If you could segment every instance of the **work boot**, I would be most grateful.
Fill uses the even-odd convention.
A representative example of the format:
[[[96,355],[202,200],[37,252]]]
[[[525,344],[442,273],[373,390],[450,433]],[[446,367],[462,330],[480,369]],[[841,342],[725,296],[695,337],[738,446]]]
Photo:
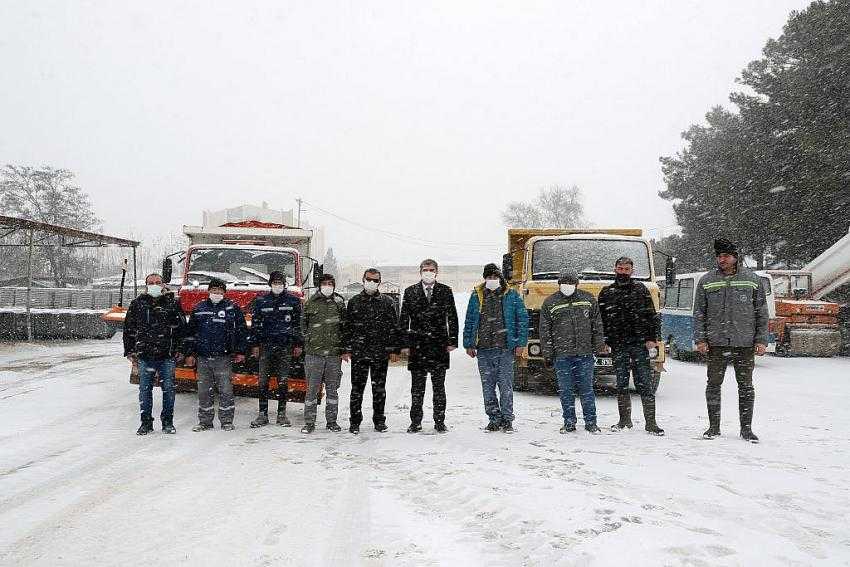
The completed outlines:
[[[421,432],[422,428],[421,429],[421,425],[411,423],[411,424],[407,429],[407,433],[412,433],[410,434]]]
[[[211,424],[207,424],[199,423],[192,427],[192,431],[194,432],[198,432],[205,431],[213,429],[213,425]]]
[[[137,435],[146,435],[153,431],[153,426],[151,422],[143,420],[140,426],[137,431]]]
[[[566,423],[560,428],[559,432],[562,434],[571,433],[576,431],[576,427],[575,424],[571,423]]]
[[[504,422],[502,426],[502,430],[504,433],[511,434],[515,433],[515,429],[513,427],[512,422]]]
[[[389,429],[387,425],[382,423],[383,424],[378,424],[374,425],[374,430],[381,433],[385,432]]]
[[[706,396],[707,398],[707,408],[709,420],[709,429],[704,432],[703,437],[707,439],[712,439],[721,435],[720,428],[721,404],[720,401],[719,392],[714,395],[710,396],[707,388]]]
[[[645,430],[652,435],[663,436],[665,432],[660,428],[656,422],[655,413],[655,400],[654,396],[642,396],[641,398],[645,420]]]
[[[268,417],[267,412],[260,411],[257,416],[250,424],[250,428],[256,428],[264,426],[269,424],[269,420]]]
[[[496,432],[500,430],[500,425],[498,422],[492,421],[488,423],[488,424],[485,428],[486,433],[487,432]]]
[[[313,424],[309,424],[309,423],[304,425],[301,429],[301,433],[305,434],[309,434],[313,433],[315,429],[315,425]]]
[[[447,433],[448,429],[444,422],[440,421],[439,422],[435,422],[434,428],[437,433]]]
[[[589,433],[593,434],[597,434],[601,433],[601,429],[595,424],[591,424],[593,425],[585,425],[585,430]]]
[[[350,425],[349,430],[350,433],[356,435],[360,434],[359,433],[359,425]]]
[[[173,425],[172,420],[164,420],[162,424],[162,432],[165,434],[176,434],[176,429]]]
[[[276,424],[283,427],[291,427],[291,421],[287,417],[285,413],[285,409],[282,413],[279,409],[278,414],[277,412]]]
[[[750,427],[742,427],[740,433],[741,438],[748,442],[755,443],[759,443],[759,438],[755,435]]]
[[[331,431],[334,432],[339,432],[341,431],[341,427],[335,422],[330,422],[332,423],[327,423],[326,428]]]
[[[611,431],[621,431],[625,429],[630,429],[634,426],[631,420],[631,396],[629,392],[618,392],[617,397],[619,417],[619,422],[611,427]]]
[[[235,427],[233,423],[225,423],[221,424],[221,429],[224,431],[231,431],[235,430]]]

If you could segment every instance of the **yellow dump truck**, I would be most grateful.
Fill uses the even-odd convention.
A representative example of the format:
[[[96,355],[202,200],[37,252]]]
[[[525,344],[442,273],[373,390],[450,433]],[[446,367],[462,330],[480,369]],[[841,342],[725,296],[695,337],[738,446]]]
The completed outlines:
[[[540,309],[544,299],[558,291],[558,274],[563,267],[573,269],[580,274],[579,288],[598,296],[602,288],[614,282],[614,261],[621,256],[628,256],[634,260],[634,278],[649,288],[657,310],[659,306],[659,288],[657,284],[651,243],[643,237],[641,229],[508,229],[508,253],[503,256],[503,273],[509,284],[523,299],[529,314],[529,344],[524,353],[515,359],[515,390],[551,393],[557,390],[554,370],[544,368],[539,332]],[[616,381],[611,356],[598,354],[595,363],[595,387],[600,390],[616,388]],[[652,362],[654,380],[657,384],[664,367],[665,354],[664,345],[660,343]],[[672,259],[667,259],[667,278],[675,279],[675,269]]]

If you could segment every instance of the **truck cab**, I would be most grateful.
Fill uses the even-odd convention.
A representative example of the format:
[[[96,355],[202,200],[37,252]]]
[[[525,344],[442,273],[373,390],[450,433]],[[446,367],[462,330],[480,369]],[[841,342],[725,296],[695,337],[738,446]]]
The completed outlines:
[[[634,279],[643,283],[649,290],[657,311],[659,307],[659,288],[655,281],[655,270],[651,245],[639,229],[508,229],[508,252],[503,259],[503,273],[509,284],[523,299],[529,314],[529,341],[524,353],[515,359],[515,387],[519,390],[553,392],[557,389],[554,371],[544,367],[539,332],[540,309],[544,300],[558,291],[558,274],[564,268],[573,269],[580,274],[579,288],[589,292],[597,298],[602,289],[614,282],[614,265],[617,258],[627,256],[634,260]],[[611,355],[596,355],[594,384],[597,389],[612,389],[617,386]],[[664,348],[660,345],[651,361],[656,382],[663,368]]]

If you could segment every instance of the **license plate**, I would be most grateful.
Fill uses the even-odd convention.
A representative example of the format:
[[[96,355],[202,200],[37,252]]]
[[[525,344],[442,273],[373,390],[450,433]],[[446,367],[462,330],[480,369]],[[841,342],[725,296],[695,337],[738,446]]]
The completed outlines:
[[[613,366],[613,362],[611,358],[596,358],[595,361],[595,366],[611,367]]]

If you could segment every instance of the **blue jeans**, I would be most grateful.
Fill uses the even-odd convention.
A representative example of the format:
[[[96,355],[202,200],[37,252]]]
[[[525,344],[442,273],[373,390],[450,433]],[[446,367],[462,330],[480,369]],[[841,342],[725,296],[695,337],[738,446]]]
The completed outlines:
[[[478,367],[481,377],[485,409],[491,423],[504,424],[509,424],[514,420],[513,405],[514,357],[513,350],[498,348],[478,349],[477,354]],[[498,398],[495,391],[498,384],[499,392]]]
[[[613,348],[612,358],[617,378],[617,388],[619,392],[628,392],[631,369],[634,368],[634,381],[637,392],[643,397],[654,397],[654,387],[650,365],[649,353],[645,346],[644,342],[630,342]]]
[[[139,379],[139,398],[142,421],[152,423],[152,392],[157,371],[159,373],[163,397],[161,419],[162,423],[172,423],[175,399],[175,363],[174,359],[156,360],[147,360],[139,359],[138,363]]]
[[[554,363],[563,415],[564,423],[574,425],[577,421],[574,396],[578,394],[581,404],[586,426],[596,425],[596,416],[595,397],[593,389],[594,365],[594,358],[593,354],[574,356],[557,356]]]

